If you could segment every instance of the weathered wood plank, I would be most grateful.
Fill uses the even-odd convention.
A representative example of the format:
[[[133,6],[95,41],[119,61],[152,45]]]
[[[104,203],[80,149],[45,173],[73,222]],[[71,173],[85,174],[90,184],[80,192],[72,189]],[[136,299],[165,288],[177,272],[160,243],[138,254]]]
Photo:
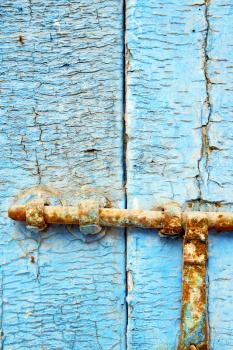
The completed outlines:
[[[100,242],[87,244],[75,239],[62,227],[41,236],[26,237],[6,216],[7,207],[18,191],[36,184],[45,184],[61,188],[71,187],[77,189],[83,186],[102,188],[110,194],[113,205],[124,206],[122,159],[122,110],[123,64],[122,1],[111,0],[95,1],[31,1],[21,0],[16,2],[9,0],[1,3],[0,41],[1,59],[0,71],[1,77],[1,163],[0,167],[1,199],[1,306],[0,310],[2,349],[124,349],[125,335],[125,251],[123,234],[113,232]]]
[[[128,135],[127,154],[128,176],[128,207],[150,208],[159,203],[175,200],[184,206],[187,201],[199,203],[202,193],[202,154],[205,125],[209,115],[209,109],[206,70],[206,50],[208,30],[207,29],[206,4],[193,1],[133,1],[129,0],[127,8],[127,110],[126,131]],[[175,240],[159,237],[155,231],[145,234],[131,230],[128,237],[128,254],[127,258],[128,278],[128,304],[129,310],[128,333],[128,349],[176,349],[179,331],[181,303],[181,263],[182,245],[180,239]]]
[[[207,140],[205,165],[206,167],[206,175],[203,181],[203,196],[205,200],[212,201],[220,201],[223,208],[232,209],[233,169],[232,154],[233,140],[232,136],[233,128],[232,119],[233,105],[233,34],[233,5],[231,1],[210,0],[208,4],[209,33],[207,45],[209,93],[210,103],[210,114],[207,126]],[[232,256],[233,242],[233,237],[229,234],[225,234],[220,236],[212,234],[209,245],[210,249],[209,266],[209,304],[208,302],[210,321],[211,349],[218,350],[226,349],[229,350],[233,348],[233,280],[232,276],[233,266]]]

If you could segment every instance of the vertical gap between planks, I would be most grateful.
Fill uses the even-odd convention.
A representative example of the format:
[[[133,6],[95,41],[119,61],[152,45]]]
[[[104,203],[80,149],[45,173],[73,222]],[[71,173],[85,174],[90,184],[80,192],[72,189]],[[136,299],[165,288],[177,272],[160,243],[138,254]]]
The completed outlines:
[[[122,159],[123,167],[123,178],[124,196],[125,208],[127,208],[127,143],[128,141],[127,132],[126,101],[126,78],[127,74],[126,69],[126,0],[123,0],[123,22],[122,26],[123,34],[123,44],[122,63],[123,69],[122,67],[123,81],[122,79],[123,87],[122,91],[123,95],[122,97],[123,105],[123,125],[122,129],[123,151],[123,161]]]
[[[126,209],[128,207],[127,178],[127,145],[128,141],[127,130],[127,123],[126,108],[127,98],[126,94],[127,86],[127,82],[126,59],[126,1],[128,0],[123,0],[122,9],[123,13],[122,20],[123,41],[122,60],[122,72],[123,76],[122,81],[123,87],[122,91],[123,95],[122,97],[123,105],[123,125],[122,129],[123,153],[122,159],[123,171],[123,177],[124,199],[124,205]],[[127,241],[128,237],[127,232],[127,228],[124,229],[125,249],[125,340],[125,348],[128,349],[128,341],[127,337],[128,329],[128,305],[127,301],[128,291],[128,252],[127,245],[128,247]]]

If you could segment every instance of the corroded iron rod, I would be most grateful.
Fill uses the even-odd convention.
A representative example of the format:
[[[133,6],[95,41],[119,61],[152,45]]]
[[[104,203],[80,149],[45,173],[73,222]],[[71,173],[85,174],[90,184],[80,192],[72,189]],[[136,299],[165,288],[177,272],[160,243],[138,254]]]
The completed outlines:
[[[178,206],[168,206],[161,210],[142,210],[126,209],[100,208],[98,202],[91,200],[82,201],[78,206],[50,206],[44,205],[44,201],[38,200],[29,202],[24,205],[14,206],[8,209],[9,218],[20,221],[25,221],[28,226],[36,227],[39,231],[46,228],[47,224],[74,224],[79,225],[81,231],[87,234],[94,234],[100,232],[102,226],[151,228],[158,229],[161,234],[171,236],[183,233],[185,231],[183,242],[183,265],[181,325],[178,350],[192,350],[197,349],[209,350],[208,319],[206,304],[206,298],[207,292],[206,281],[208,234],[208,229],[215,229],[220,231],[227,230],[233,230],[233,212],[205,212],[181,211]]]
[[[179,339],[178,350],[209,350],[208,317],[206,304],[207,298],[206,276],[208,253],[208,222],[206,218],[196,218],[195,216],[189,215],[186,223],[186,227],[183,242],[183,257],[182,280],[182,307],[181,316],[180,335]]]
[[[233,230],[233,212],[181,212],[177,216],[177,208],[173,215],[172,208],[167,216],[164,211],[125,209],[103,208],[99,208],[99,224],[102,226],[106,226],[127,227],[132,226],[142,228],[164,229],[165,222],[169,227],[170,221],[173,221],[173,228],[177,228],[177,231],[170,234],[177,234],[178,231],[185,227],[187,221],[187,217],[190,213],[197,218],[206,218],[208,222],[208,228],[222,231],[223,230]],[[43,214],[45,223],[50,224],[56,223],[57,224],[73,224],[80,225],[80,213],[78,207],[66,206],[44,206],[44,210]],[[17,206],[12,206],[8,211],[8,215],[11,219],[19,221],[26,221],[26,205],[19,205]]]
[[[119,227],[130,226],[134,226],[144,228],[163,228],[164,214],[162,211],[127,210],[127,209],[99,208],[99,223],[103,226],[115,226]],[[58,224],[71,224],[80,225],[80,215],[78,207],[66,206],[44,206],[44,218],[46,223],[51,224],[55,223]],[[26,221],[26,208],[25,204],[20,206],[12,206],[8,211],[8,216],[12,219],[18,221]]]

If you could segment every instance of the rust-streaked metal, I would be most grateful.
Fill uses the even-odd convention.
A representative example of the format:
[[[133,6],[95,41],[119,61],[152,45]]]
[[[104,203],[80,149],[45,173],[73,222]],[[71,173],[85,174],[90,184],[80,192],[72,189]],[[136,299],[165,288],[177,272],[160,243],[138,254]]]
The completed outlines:
[[[233,230],[233,212],[182,212],[178,206],[174,204],[167,206],[160,210],[140,210],[128,209],[100,208],[98,202],[88,200],[82,202],[77,206],[48,206],[41,203],[30,202],[25,205],[14,206],[9,209],[8,214],[10,218],[20,221],[24,221],[31,226],[37,226],[40,230],[46,227],[47,224],[58,224],[79,225],[81,230],[87,234],[94,234],[99,232],[101,228],[106,226],[127,227],[132,226],[140,228],[147,228],[158,229],[162,235],[172,236],[185,233],[183,243],[183,264],[181,330],[180,331],[178,350],[209,350],[208,328],[208,324],[206,302],[206,269],[207,261],[208,229],[213,229],[221,231],[226,230]]]
[[[182,215],[179,204],[173,202],[172,204],[168,204],[164,206],[163,210],[164,214],[163,228],[159,230],[160,235],[168,236],[181,234],[182,230]]]
[[[162,234],[171,235],[175,235],[180,234],[185,225],[187,220],[187,216],[190,212],[182,212],[176,207],[171,207],[167,210],[144,210],[126,209],[104,208],[99,208],[99,226],[106,226],[127,227],[132,226],[142,228],[150,228],[159,229]],[[79,206],[75,207],[69,206],[47,206],[45,205],[43,210],[45,223],[50,224],[71,224],[80,225],[80,210]],[[226,230],[233,230],[233,212],[198,212],[192,212],[192,214],[198,219],[206,218],[208,222],[208,228],[221,231]],[[9,207],[8,214],[11,219],[19,221],[26,221],[26,213],[28,205],[17,205],[10,208]]]
[[[162,229],[164,225],[164,212],[160,211],[131,210],[125,209],[103,208],[99,208],[99,224],[102,226],[113,226],[122,227],[133,226],[143,228],[153,228]],[[44,206],[44,219],[47,224],[71,224],[80,225],[80,206],[75,207],[69,206]],[[20,205],[18,206],[13,206],[8,210],[8,214],[11,219],[19,221],[25,221],[27,208],[25,205]]]
[[[26,209],[26,213],[25,217],[26,225],[37,229],[40,231],[46,229],[47,225],[45,221],[44,214],[44,201],[40,200],[35,200],[37,201],[30,201],[26,204],[25,209]]]
[[[93,200],[86,200],[82,202],[81,202],[78,207],[79,221],[80,230],[85,234],[95,234],[99,233],[102,229],[100,225],[99,224],[99,204],[97,201]]]
[[[192,349],[203,350],[209,350],[208,324],[208,320],[206,304],[207,295],[206,294],[206,278],[207,260],[208,254],[207,250],[208,244],[208,219],[200,217],[198,218],[190,214],[187,217],[185,233],[183,241],[183,264],[182,287],[182,301],[181,324],[178,350],[188,350]]]

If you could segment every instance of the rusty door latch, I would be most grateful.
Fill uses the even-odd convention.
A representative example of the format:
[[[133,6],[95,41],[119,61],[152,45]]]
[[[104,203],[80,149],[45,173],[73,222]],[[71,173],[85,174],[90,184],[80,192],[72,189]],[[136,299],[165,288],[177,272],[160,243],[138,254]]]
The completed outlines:
[[[82,230],[89,234],[95,234],[100,232],[102,226],[130,227],[150,228],[159,230],[160,234],[168,236],[175,236],[184,233],[183,244],[183,265],[182,288],[182,302],[180,335],[177,350],[209,350],[208,319],[206,303],[206,275],[208,252],[207,248],[208,244],[208,229],[215,229],[218,231],[229,230],[233,230],[233,213],[229,212],[183,212],[176,206],[166,208],[168,209],[154,211],[146,210],[138,210],[106,208],[101,208],[96,200],[87,200],[82,202],[77,206],[55,206],[45,205],[42,200],[35,200],[23,205],[12,206],[7,213],[12,220],[25,221],[27,225],[36,227],[40,230],[45,229],[48,224],[60,224],[79,225]]]

